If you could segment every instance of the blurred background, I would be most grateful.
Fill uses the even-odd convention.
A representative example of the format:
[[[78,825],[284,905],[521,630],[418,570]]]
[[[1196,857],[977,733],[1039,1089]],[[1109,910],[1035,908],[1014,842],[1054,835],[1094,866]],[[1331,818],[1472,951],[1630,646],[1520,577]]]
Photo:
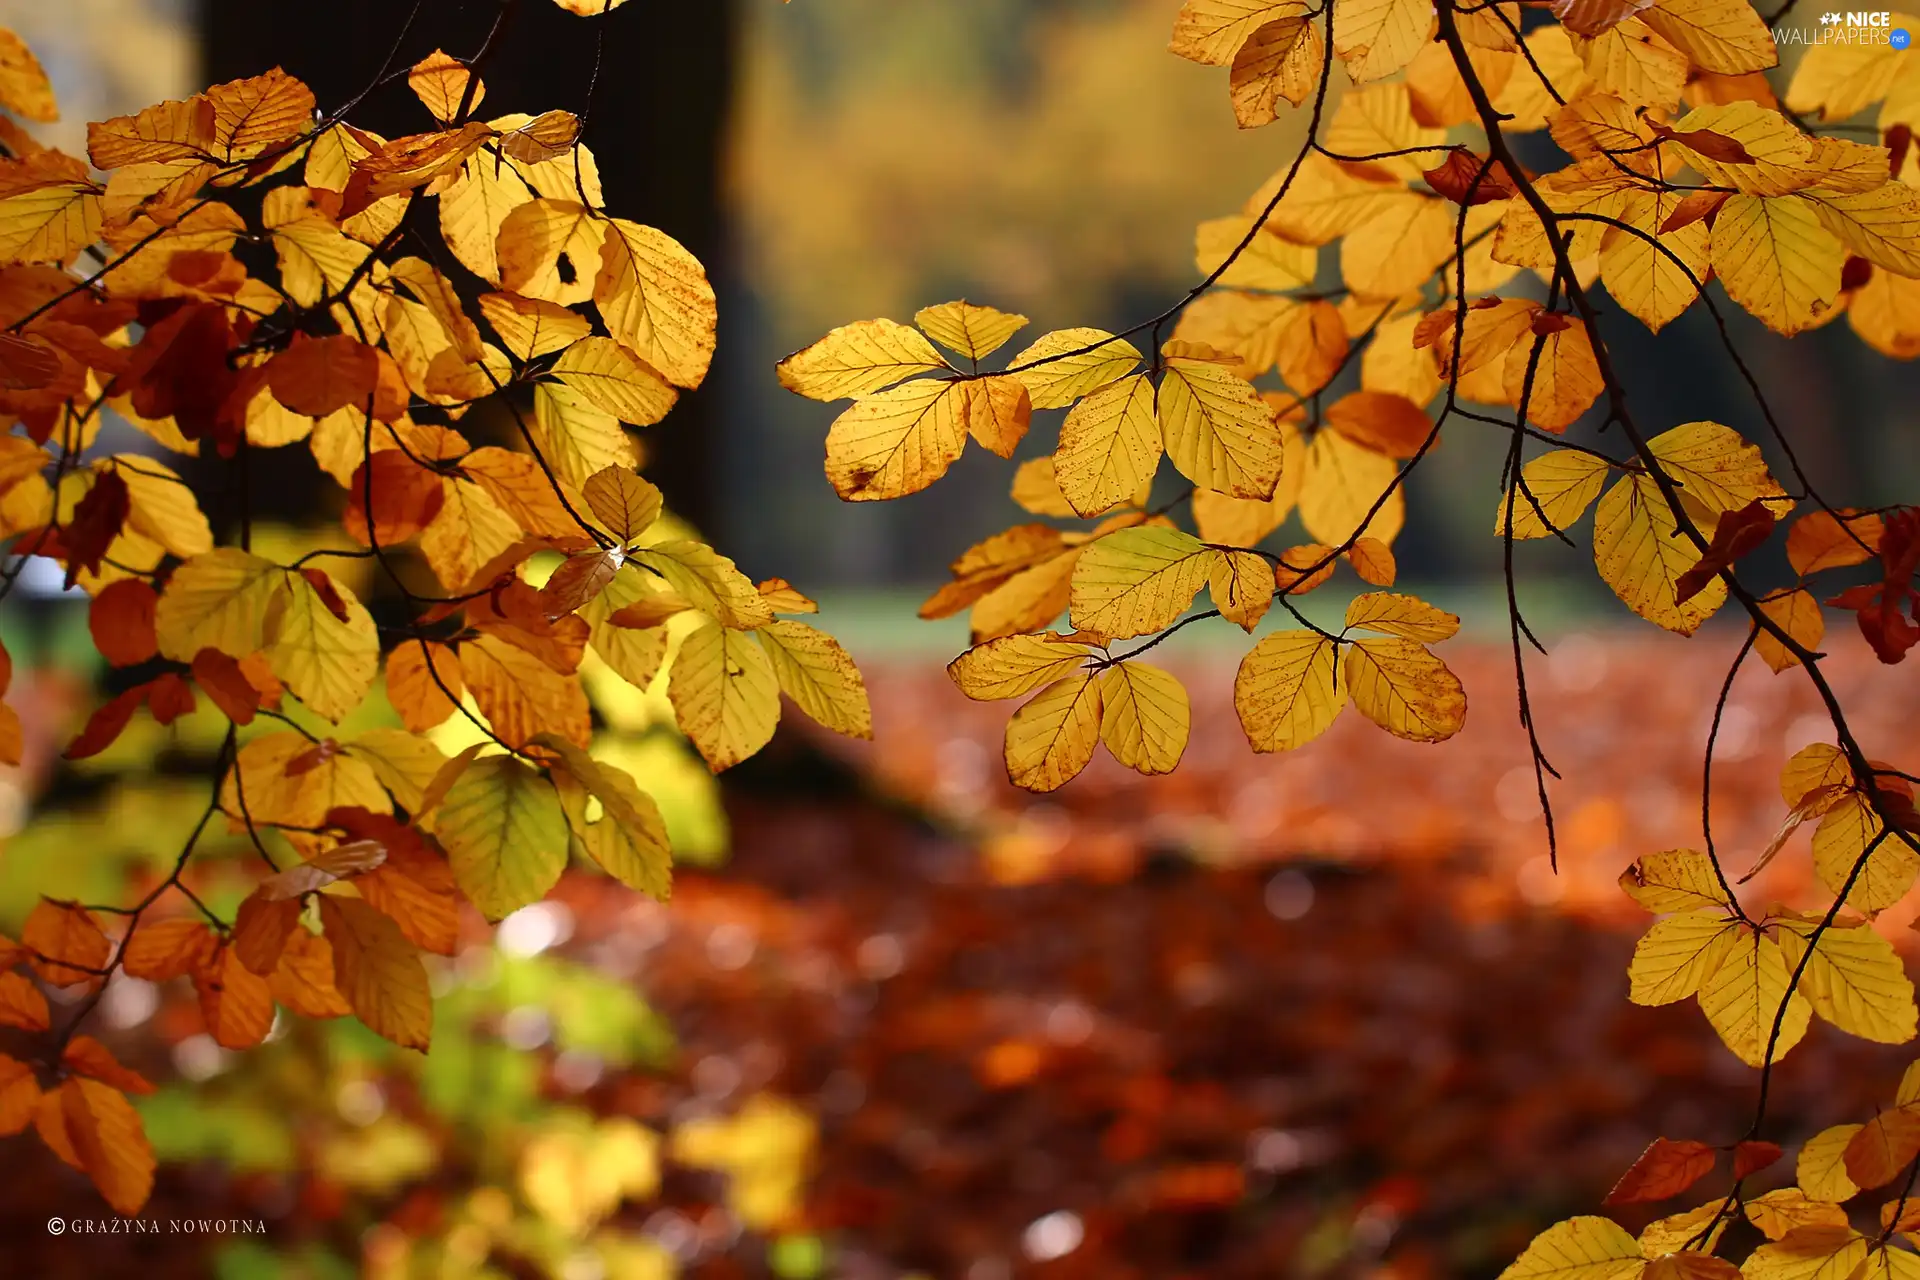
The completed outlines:
[[[788,723],[770,750],[714,783],[645,700],[595,689],[603,742],[662,801],[682,862],[670,906],[583,877],[436,971],[435,1052],[422,1061],[345,1024],[287,1025],[260,1052],[230,1057],[202,1032],[191,992],[118,981],[103,1006],[118,1051],[160,1085],[141,1107],[165,1162],[149,1217],[259,1221],[265,1234],[53,1239],[47,1217],[106,1215],[87,1187],[30,1141],[8,1141],[0,1172],[7,1273],[29,1276],[852,1277],[1494,1276],[1542,1224],[1590,1206],[1654,1135],[1729,1142],[1744,1126],[1753,1084],[1692,1009],[1628,1006],[1624,964],[1641,921],[1613,880],[1641,852],[1699,845],[1700,743],[1738,633],[1711,629],[1690,643],[1631,625],[1578,551],[1523,546],[1522,589],[1552,654],[1531,664],[1543,742],[1556,765],[1561,865],[1551,867],[1516,711],[1493,524],[1498,457],[1457,427],[1412,488],[1397,551],[1405,584],[1468,619],[1446,655],[1473,698],[1467,732],[1437,749],[1392,741],[1353,715],[1297,757],[1250,755],[1230,707],[1238,632],[1192,627],[1161,651],[1195,691],[1195,738],[1177,775],[1143,780],[1104,761],[1044,801],[1011,789],[998,761],[1006,708],[965,703],[939,668],[966,644],[965,621],[919,622],[912,613],[965,545],[1025,517],[1005,496],[1011,467],[974,449],[936,489],[893,504],[842,505],[820,475],[830,408],[781,391],[773,363],[838,324],[961,297],[1031,316],[1027,338],[1063,325],[1132,326],[1193,284],[1193,224],[1232,211],[1298,144],[1297,123],[1236,131],[1219,72],[1165,53],[1175,0],[633,0],[596,25],[528,0],[485,80],[499,110],[587,109],[596,28],[605,36],[587,127],[614,213],[667,229],[708,263],[722,299],[716,372],[647,438],[649,475],[749,575],[791,578],[861,661],[876,707],[876,742],[846,745]],[[118,901],[202,804],[198,775],[225,725],[205,712],[166,732],[144,721],[84,771],[53,764],[93,696],[84,605],[50,597],[0,627],[31,679],[15,692],[39,755],[0,779],[0,930],[12,932],[38,893]],[[60,92],[63,121],[34,132],[78,155],[86,122],[283,64],[331,106],[361,90],[388,53],[410,6],[393,0],[0,0],[0,20],[34,47]],[[1730,321],[1815,483],[1859,506],[1890,499],[1919,472],[1911,369],[1871,352],[1841,323],[1786,344],[1736,314]],[[1714,762],[1715,835],[1734,868],[1749,862],[1781,819],[1775,776],[1788,753],[1831,735],[1804,683],[1751,663],[1734,683]],[[1662,428],[1710,415],[1759,440],[1765,429],[1699,308],[1658,336],[1614,327],[1643,417]],[[1888,1092],[1907,1056],[1817,1029],[1788,1063],[1774,1104],[1783,1142],[1851,1118]],[[1834,676],[1872,753],[1897,760],[1917,743],[1913,682],[1888,678],[1836,621]],[[477,49],[496,13],[492,0],[426,0],[399,57]],[[391,135],[421,127],[400,83],[370,95],[355,121]],[[1812,900],[1801,835],[1759,890]],[[1038,420],[1021,456],[1050,452],[1059,413]]]

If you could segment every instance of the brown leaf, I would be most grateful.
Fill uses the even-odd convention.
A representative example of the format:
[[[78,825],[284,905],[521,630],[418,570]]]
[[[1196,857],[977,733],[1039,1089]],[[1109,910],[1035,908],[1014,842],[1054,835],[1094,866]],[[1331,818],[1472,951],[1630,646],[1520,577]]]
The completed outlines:
[[[95,647],[111,665],[125,667],[151,659],[157,652],[155,617],[158,595],[147,582],[137,579],[122,579],[106,585],[93,599],[89,611],[89,628]]]
[[[1604,1204],[1613,1205],[1655,1202],[1679,1195],[1712,1170],[1715,1159],[1713,1149],[1700,1142],[1688,1140],[1676,1141],[1661,1137],[1654,1140],[1619,1180],[1605,1198]]]
[[[92,486],[76,505],[71,519],[62,530],[60,541],[68,559],[64,586],[71,589],[82,572],[97,572],[108,549],[121,532],[131,509],[130,490],[116,470],[98,474]]]

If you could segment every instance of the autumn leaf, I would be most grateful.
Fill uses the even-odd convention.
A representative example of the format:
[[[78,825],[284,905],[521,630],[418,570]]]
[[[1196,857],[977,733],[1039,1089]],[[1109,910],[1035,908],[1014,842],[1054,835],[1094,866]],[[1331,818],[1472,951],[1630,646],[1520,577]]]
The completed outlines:
[[[369,1029],[403,1047],[427,1051],[432,1029],[432,999],[425,970],[417,951],[391,919],[365,903],[349,898],[323,895],[318,900],[322,924],[334,957],[334,986]]]
[[[1088,672],[1065,677],[1046,687],[1009,719],[1005,735],[1004,756],[1010,780],[1016,785],[1035,792],[1053,792],[1079,774],[1091,760],[1100,740],[1103,717],[1102,681]]]
[[[1682,1193],[1712,1170],[1715,1159],[1713,1149],[1698,1141],[1675,1141],[1662,1137],[1654,1140],[1620,1179],[1606,1197],[1604,1203],[1611,1205],[1651,1202],[1672,1198]]]
[[[497,920],[545,896],[566,866],[569,836],[565,816],[551,783],[512,756],[488,756],[469,763],[431,814],[432,832],[446,850],[460,891],[490,920]]]

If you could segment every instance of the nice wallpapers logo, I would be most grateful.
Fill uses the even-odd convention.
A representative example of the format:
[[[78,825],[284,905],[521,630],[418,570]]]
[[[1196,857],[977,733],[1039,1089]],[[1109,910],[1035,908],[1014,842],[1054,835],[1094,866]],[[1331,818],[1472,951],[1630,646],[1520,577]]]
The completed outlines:
[[[1866,46],[1885,45],[1897,51],[1907,49],[1913,39],[1906,27],[1896,26],[1892,12],[1847,12],[1829,11],[1822,14],[1819,27],[1774,27],[1772,33],[1777,44],[1849,44]]]

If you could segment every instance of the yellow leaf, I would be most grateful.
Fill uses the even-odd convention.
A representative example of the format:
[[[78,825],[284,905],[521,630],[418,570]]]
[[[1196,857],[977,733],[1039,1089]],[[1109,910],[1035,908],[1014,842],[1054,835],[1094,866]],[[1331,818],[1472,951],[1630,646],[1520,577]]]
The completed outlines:
[[[590,477],[582,488],[582,493],[592,511],[602,522],[604,528],[623,544],[630,544],[654,524],[661,512],[663,500],[658,488],[633,472],[622,468],[607,468]]]
[[[1743,1273],[1752,1280],[1846,1280],[1871,1276],[1877,1269],[1868,1267],[1869,1245],[1867,1239],[1847,1225],[1845,1214],[1834,1205],[1809,1202],[1837,1214],[1837,1221],[1826,1219],[1796,1229],[1771,1243],[1758,1247],[1743,1265]],[[1788,1192],[1775,1192],[1748,1204],[1750,1209],[1771,1198]],[[1875,1251],[1880,1266],[1891,1266],[1883,1261],[1884,1251]]]
[[[1074,406],[1063,423],[1054,462],[1057,481],[1070,506],[1082,516],[1097,515],[1127,501],[1155,476],[1162,450],[1162,431],[1157,413],[1155,388],[1145,375],[1133,375],[1098,389]]]
[[[1282,98],[1298,107],[1316,88],[1324,57],[1321,33],[1312,20],[1300,15],[1276,19],[1257,29],[1234,57],[1230,74],[1230,94],[1237,122],[1243,128],[1259,127],[1277,119],[1277,101]]]
[[[573,485],[582,485],[594,474],[610,465],[633,469],[639,461],[630,437],[613,414],[597,407],[581,393],[569,387],[552,383],[539,383],[533,389],[534,416],[529,425],[542,454],[557,473]]]
[[[798,621],[778,620],[762,626],[755,631],[770,660],[781,690],[794,700],[808,716],[827,728],[854,737],[872,737],[871,711],[864,682],[857,667],[835,638]]]
[[[278,190],[269,193],[266,225],[277,256],[283,289],[298,303],[308,307],[344,288],[371,252],[370,248],[347,237],[334,225],[317,216],[301,216],[275,220],[271,215]]]
[[[593,295],[607,237],[606,223],[573,199],[537,199],[514,207],[504,220],[497,235],[495,248],[500,284],[504,289],[566,307],[583,302]],[[624,249],[614,251],[623,264],[631,257]]]
[[[1794,590],[1759,601],[1760,610],[1797,642],[1810,650],[1816,650],[1824,637],[1824,621],[1818,601],[1806,590]],[[1800,659],[1769,633],[1760,630],[1755,639],[1755,651],[1776,673],[1800,664]]]
[[[324,894],[318,898],[323,927],[333,955],[335,986],[367,1028],[402,1047],[427,1052],[432,1030],[432,999],[428,979],[417,948],[404,936],[393,920],[361,900]]]
[[[1252,35],[1268,23],[1285,18],[1300,18],[1305,12],[1305,5],[1298,0],[1187,0],[1177,16],[1170,46],[1171,52],[1198,63],[1227,66]]]
[[[1052,633],[1015,635],[989,640],[970,649],[948,664],[948,675],[966,696],[978,700],[1015,698],[1066,677],[1082,667],[1094,651],[1091,647]]]
[[[587,753],[565,739],[543,734],[538,743],[561,756],[552,773],[555,788],[572,833],[594,862],[624,884],[664,902],[671,894],[671,850],[665,824],[652,797],[640,790],[632,776],[623,769],[592,759]],[[588,821],[588,798],[599,800],[603,812],[597,821]]]
[[[127,528],[148,538],[184,561],[211,551],[214,545],[210,528],[196,501],[193,489],[174,471],[161,463],[138,455],[118,455],[96,466],[116,470],[128,487],[130,504]]]
[[[1380,80],[1404,68],[1433,36],[1436,20],[1432,5],[1418,0],[1335,0],[1333,43],[1354,82]]]
[[[781,361],[775,369],[784,388],[819,401],[868,395],[918,373],[941,371],[948,366],[920,331],[888,319],[874,319],[836,328],[818,341]]]
[[[1029,392],[1018,379],[1006,376],[995,376],[961,384],[965,391],[963,416],[968,434],[985,448],[1004,458],[1010,458],[1031,424],[1031,404]]]
[[[1455,206],[1434,197],[1406,191],[1397,191],[1378,213],[1357,225],[1342,243],[1340,256],[1342,279],[1362,298],[1387,299],[1418,290],[1453,256],[1457,226]],[[1484,229],[1488,219],[1500,215],[1500,206],[1488,204],[1469,209],[1465,226],[1469,239]]]
[[[707,624],[688,634],[671,663],[668,694],[680,726],[716,774],[755,753],[771,739],[780,714],[779,683],[767,652],[742,632]]]
[[[513,210],[535,199],[533,193],[515,172],[492,155],[483,153],[467,158],[451,185],[438,196],[438,217],[443,239],[458,261],[483,280],[496,285],[502,283],[498,244],[502,227]]]
[[[1846,897],[1847,905],[1864,912],[1874,912],[1897,903],[1908,893],[1920,871],[1920,859],[1897,834],[1881,840],[1856,877],[1853,870],[1884,826],[1861,795],[1847,794],[1825,813],[1812,839],[1812,857],[1816,873],[1827,888],[1838,895],[1851,878],[1852,886]]]
[[[1917,1016],[1913,985],[1891,943],[1869,924],[1829,928],[1813,940],[1816,924],[1784,919],[1777,935],[1789,968],[1797,971],[1811,944],[1812,956],[1807,960],[1798,990],[1806,996],[1814,1012],[1847,1033],[1882,1043],[1902,1043],[1915,1037]]]
[[[1701,910],[1672,915],[1653,924],[1638,942],[1628,971],[1631,1001],[1644,1005],[1660,1005],[1682,1000],[1697,993],[1710,974],[1716,971],[1736,941],[1735,923],[1720,910]]]
[[[965,448],[971,394],[968,383],[923,379],[871,395],[860,400],[833,423],[827,438],[826,472],[837,493],[847,501],[865,501],[895,498],[923,490],[941,477]]]
[[[1100,329],[1074,328],[1049,332],[1013,358],[1008,368],[1028,389],[1035,409],[1060,408],[1130,373],[1139,365],[1140,353],[1130,343]]]
[[[336,723],[360,706],[378,673],[380,645],[373,619],[348,588],[336,582],[334,588],[349,617],[344,621],[337,618],[314,585],[303,575],[287,575],[285,591],[277,593],[265,621],[266,653],[273,673],[297,697],[316,713]]]
[[[1126,766],[1146,775],[1169,773],[1176,768],[1187,744],[1190,724],[1189,698],[1183,685],[1167,671],[1144,663],[1120,662],[1100,673],[1098,678],[1101,709],[1100,736],[1112,755]]]
[[[1715,274],[1734,301],[1774,331],[1789,336],[1815,325],[1839,292],[1843,252],[1839,240],[1823,226],[1812,205],[1793,199],[1773,199],[1743,194],[1729,197],[1719,210],[1711,232],[1711,260]]]
[[[1730,75],[1762,70],[1777,65],[1778,57],[1774,39],[1766,25],[1750,5],[1722,0],[1663,0],[1657,5],[1638,14],[1641,20],[1687,55],[1703,70]]]
[[[753,583],[735,567],[734,562],[704,544],[687,539],[653,544],[633,553],[633,558],[662,575],[670,586],[693,607],[709,614],[729,628],[752,629],[773,621],[773,611]]]
[[[1364,535],[1390,546],[1405,521],[1404,493],[1394,484],[1399,468],[1392,458],[1357,443],[1338,431],[1324,430],[1316,434],[1308,448],[1299,500],[1300,518],[1310,536],[1329,546],[1345,545],[1352,537]]]
[[[46,123],[57,121],[58,115],[55,94],[39,62],[26,44],[10,30],[0,28],[0,105],[30,120]]]
[[[1102,715],[1101,681],[1087,673],[1068,676],[1047,687],[1012,716],[1005,732],[1004,754],[1011,781],[1029,791],[1053,792],[1079,773],[1090,761],[1100,738]]]
[[[422,534],[418,547],[443,585],[452,590],[466,590],[476,572],[520,539],[520,527],[479,484],[463,480],[449,480],[443,485],[444,500],[440,511]]]
[[[1445,129],[1432,127],[1417,117],[1407,83],[1373,84],[1347,91],[1326,130],[1324,143],[1331,152],[1352,156],[1381,156],[1366,164],[1410,182],[1443,160]],[[1432,148],[1424,152],[1415,149]]]
[[[616,218],[609,219],[592,296],[610,334],[676,385],[693,389],[703,382],[714,348],[717,311],[714,293],[698,260],[673,238],[653,228]]]
[[[677,400],[677,392],[645,362],[611,338],[585,337],[569,346],[551,368],[552,373],[591,404],[627,423],[639,426],[651,425],[664,418]]]
[[[1285,440],[1273,409],[1243,378],[1217,365],[1188,359],[1171,359],[1159,391],[1159,413],[1167,455],[1182,473],[1204,488],[1242,498],[1270,500],[1281,475]]]
[[[1811,44],[1800,59],[1785,95],[1785,106],[1799,113],[1818,113],[1818,118],[1829,121],[1845,120],[1887,96],[1890,88],[1909,62],[1887,43],[1823,41]],[[1893,24],[1913,27],[1913,22],[1901,23],[1902,15],[1895,14]]]
[[[244,744],[223,783],[220,801],[222,810],[234,818],[250,819],[254,825],[318,827],[332,807],[360,807],[376,813],[390,813],[392,804],[370,764],[342,752],[318,747],[299,733],[267,733]],[[304,766],[317,756],[319,761],[290,774],[289,766]]]
[[[1250,634],[1271,606],[1276,584],[1273,569],[1265,559],[1251,552],[1226,551],[1217,553],[1210,572],[1209,585],[1214,604],[1221,614]]]
[[[1460,683],[1443,662],[1419,643],[1396,637],[1385,639],[1364,638],[1351,643],[1343,663],[1344,681],[1356,707],[1388,732],[1413,742],[1434,742],[1453,736],[1465,724],[1466,696]]]
[[[59,182],[0,199],[0,264],[62,263],[99,238],[104,218],[98,188],[89,182]]]
[[[1172,624],[1190,605],[1201,586],[1207,583],[1217,553],[1181,530],[1143,525],[1106,535],[1082,552],[1072,574],[1071,616],[1076,627],[1110,637],[1123,638],[1154,633]]]
[[[446,761],[444,754],[430,741],[411,732],[388,728],[374,728],[360,733],[345,747],[348,753],[370,765],[381,782],[407,812],[422,813],[424,793]],[[437,663],[452,663],[451,652],[443,651],[434,658]],[[417,642],[396,653],[411,649],[416,656],[421,652]]]
[[[1762,500],[1777,517],[1792,507],[1783,490],[1770,474],[1760,450],[1731,429],[1713,422],[1692,422],[1653,437],[1648,446],[1690,500],[1709,513],[1724,513],[1739,510],[1755,500]],[[1710,525],[1701,530],[1711,534]]]
[[[626,681],[644,690],[652,681],[666,655],[666,636],[662,628],[640,629],[612,625],[611,615],[629,606],[660,598],[663,588],[653,585],[654,580],[632,563],[622,567],[600,595],[583,607],[579,614],[590,626],[589,641],[596,654]]]
[[[962,300],[923,309],[916,314],[915,322],[925,333],[950,349],[975,362],[991,354],[1027,323],[1026,317],[968,303]]]
[[[1638,20],[1629,19],[1607,30],[1595,40],[1573,37],[1572,44],[1598,89],[1618,95],[1630,106],[1646,106],[1672,112],[1679,102],[1687,74],[1688,58]]]
[[[1870,191],[1842,194],[1814,190],[1797,197],[1811,206],[1820,223],[1853,253],[1902,277],[1920,276],[1920,193],[1901,183],[1887,183]]]
[[[1853,1138],[1865,1126],[1858,1124],[1845,1124],[1826,1129],[1805,1143],[1798,1156],[1796,1166],[1796,1182],[1811,1199],[1835,1204],[1849,1200],[1861,1190],[1846,1173],[1845,1153]]]
[[[203,648],[213,648],[234,657],[243,657],[262,648],[266,620],[271,603],[285,590],[287,577],[273,562],[235,548],[222,547],[191,558],[172,571],[156,609],[155,627],[162,656],[187,663]]]
[[[1282,524],[1295,506],[1305,473],[1306,442],[1294,425],[1283,419],[1278,422],[1283,460],[1272,498],[1265,500],[1237,498],[1205,488],[1195,490],[1192,501],[1195,523],[1204,541],[1241,547],[1254,547]]]
[[[1384,592],[1364,593],[1351,601],[1346,613],[1345,624],[1347,628],[1358,627],[1423,643],[1443,641],[1457,633],[1461,619],[1415,597]]]
[[[1812,1012],[1807,999],[1796,990],[1789,995],[1791,975],[1780,947],[1770,939],[1738,928],[1731,943],[1717,950],[1715,967],[1702,978],[1698,994],[1701,1009],[1729,1049],[1748,1066],[1761,1067],[1768,1061],[1768,1046],[1784,1001],[1785,1012],[1772,1053],[1774,1061],[1786,1055],[1804,1035]]]
[[[473,759],[458,776],[430,817],[433,833],[445,850],[459,888],[489,920],[496,921],[545,896],[566,868],[570,832],[552,784],[517,759],[502,755]]]
[[[1520,469],[1523,483],[1502,499],[1496,519],[1495,535],[1505,535],[1511,510],[1511,525],[1515,539],[1549,537],[1572,526],[1600,493],[1610,468],[1603,459],[1578,450],[1558,449],[1536,457]]]
[[[1696,546],[1677,534],[1677,525],[1667,501],[1650,478],[1635,474],[1616,484],[1601,500],[1595,515],[1594,538],[1595,561],[1601,576],[1632,611],[1671,631],[1689,635],[1726,600],[1726,582],[1717,577],[1685,602],[1676,601],[1675,582],[1700,559]]]
[[[1727,907],[1731,904],[1728,893],[1706,854],[1690,850],[1675,850],[1643,855],[1618,878],[1621,888],[1646,910],[1658,914]]]
[[[440,123],[449,125],[461,112],[461,105],[464,101],[469,109],[476,108],[485,95],[484,81],[474,82],[470,98],[467,85],[473,76],[464,63],[437,48],[409,69],[407,83],[419,100]]]
[[[1555,432],[1565,431],[1591,405],[1605,387],[1596,356],[1584,327],[1577,323],[1549,333],[1542,339],[1526,339],[1513,345],[1505,360],[1503,381],[1508,400],[1517,406],[1526,387],[1527,368],[1533,364],[1531,395],[1527,403],[1528,420],[1543,428]],[[1541,351],[1536,362],[1532,353],[1537,341]]]
[[[1401,183],[1384,174],[1374,177],[1356,174],[1316,151],[1308,155],[1266,225],[1287,239],[1301,244],[1326,245],[1403,206],[1409,194]],[[1277,176],[1247,202],[1251,212],[1259,212],[1276,193],[1281,177]],[[1448,243],[1450,251],[1452,231],[1449,218]]]
[[[553,303],[506,292],[481,294],[478,304],[482,314],[500,337],[507,350],[523,361],[562,350],[591,331],[589,322],[577,313]]]
[[[1845,1212],[1833,1204],[1811,1198],[1798,1187],[1785,1187],[1747,1200],[1743,1207],[1746,1215],[1771,1241],[1780,1241],[1795,1230],[1810,1227],[1839,1227],[1843,1236],[1859,1238],[1850,1230]],[[1796,1249],[1782,1250],[1780,1255],[1809,1252]],[[1779,1276],[1779,1270],[1770,1273]]]
[[[1236,711],[1252,747],[1257,753],[1294,749],[1321,735],[1333,722],[1346,702],[1346,690],[1338,659],[1336,642],[1311,630],[1280,631],[1263,638],[1242,660],[1235,679],[1234,696]]]
[[[1637,1240],[1610,1219],[1592,1216],[1565,1220],[1534,1237],[1523,1254],[1501,1273],[1500,1280],[1634,1280],[1647,1265]]]
[[[1739,1272],[1728,1262],[1704,1256],[1716,1247],[1730,1219],[1722,1214],[1724,1198],[1717,1198],[1687,1211],[1655,1220],[1642,1230],[1639,1241],[1642,1254],[1656,1263],[1665,1261],[1670,1266],[1657,1269],[1650,1264],[1645,1280],[1732,1280]],[[1670,1267],[1681,1254],[1690,1254],[1709,1265],[1698,1269]],[[1725,1267],[1725,1271],[1710,1269],[1715,1263]],[[1698,1249],[1688,1250],[1688,1242],[1695,1242]]]
[[[1281,237],[1270,223],[1256,231],[1253,217],[1232,216],[1199,223],[1196,232],[1195,250],[1196,268],[1208,278],[1233,256],[1232,264],[1214,281],[1223,286],[1256,289],[1282,290],[1310,285],[1317,273],[1318,249]]]

